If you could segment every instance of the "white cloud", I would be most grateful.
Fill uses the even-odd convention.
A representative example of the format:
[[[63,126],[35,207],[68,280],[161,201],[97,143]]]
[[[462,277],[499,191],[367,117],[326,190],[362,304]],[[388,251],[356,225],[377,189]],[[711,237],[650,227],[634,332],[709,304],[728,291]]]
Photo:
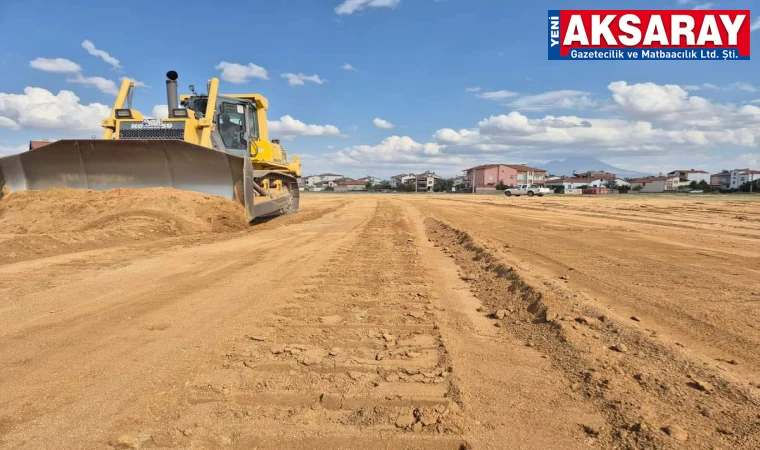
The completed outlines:
[[[759,16],[757,17],[756,17],[754,22],[752,22],[750,30],[753,32],[759,30],[760,30],[760,16]]]
[[[646,83],[630,84],[623,81],[609,83],[608,89],[612,92],[612,98],[616,106],[628,116],[645,119],[672,120],[683,118],[683,114],[704,112],[711,108],[710,101],[698,96],[691,95],[679,85],[659,85],[650,82]]]
[[[519,96],[519,94],[515,92],[504,90],[497,91],[488,91],[480,93],[476,95],[479,98],[491,100],[500,100],[513,97]]]
[[[77,75],[76,77],[67,79],[67,81],[74,83],[86,85],[95,87],[104,93],[116,96],[118,93],[118,88],[115,83],[111,80],[106,79],[102,77],[85,77],[81,75]]]
[[[710,2],[706,2],[706,3],[696,5],[691,9],[696,10],[705,10],[709,9],[713,7],[714,3]]]
[[[735,105],[728,103],[717,103],[690,93],[683,86],[618,81],[607,84],[608,98],[599,97],[607,106],[602,117],[544,115],[536,116],[524,111],[512,111],[506,114],[495,114],[484,118],[470,127],[437,129],[429,139],[421,140],[408,136],[393,136],[375,144],[351,146],[332,154],[333,164],[365,167],[369,169],[404,170],[414,168],[440,168],[455,171],[471,165],[509,160],[538,161],[591,153],[597,157],[624,161],[635,166],[637,161],[658,162],[661,166],[677,165],[702,159],[717,164],[738,165],[726,153],[746,148],[745,155],[760,156],[760,103],[754,104]],[[525,96],[528,109],[538,104],[531,96]],[[710,89],[701,84],[700,89]]]
[[[719,86],[709,83],[704,83],[700,85],[685,85],[681,87],[687,91],[697,91],[709,89],[710,90],[716,90],[729,91],[735,89],[743,90],[749,92],[756,92],[759,90],[751,84],[744,82],[735,82],[728,85],[723,86]]]
[[[736,82],[731,85],[732,87],[749,92],[757,92],[758,89],[752,85],[748,83],[742,82]]]
[[[547,115],[535,119],[515,110],[507,114],[493,115],[482,120],[474,127],[461,129],[443,128],[433,133],[433,142],[438,144],[436,156],[439,162],[450,161],[457,156],[462,160],[485,161],[490,153],[495,154],[508,150],[511,157],[540,159],[554,154],[585,153],[592,151],[598,154],[635,156],[665,154],[692,154],[696,151],[727,146],[760,148],[760,107],[750,105],[739,107],[728,104],[715,104],[703,98],[691,95],[679,85],[657,85],[653,83],[630,84],[621,81],[610,83],[608,88],[612,98],[612,113],[621,117],[592,118]],[[385,154],[395,147],[385,141],[377,146],[357,146],[346,151],[341,155],[356,162],[365,158],[368,162],[383,163]],[[424,152],[411,153],[415,161],[424,160]]]
[[[252,63],[245,65],[223,61],[214,67],[218,70],[222,70],[221,76],[222,80],[235,84],[242,84],[247,82],[251,79],[256,78],[265,80],[269,80],[267,70],[262,67]]]
[[[30,66],[39,70],[50,72],[65,74],[76,74],[72,77],[66,79],[68,82],[86,85],[95,87],[104,93],[116,96],[118,93],[118,87],[113,81],[102,77],[84,77],[81,73],[82,69],[78,64],[67,59],[60,58],[52,59],[38,58],[30,62]],[[140,85],[144,85],[144,83],[136,82]]]
[[[704,83],[701,85],[686,85],[682,86],[684,90],[691,91],[697,91],[705,89],[719,89],[719,87],[713,84],[708,83]]]
[[[121,65],[119,60],[113,57],[105,51],[96,48],[94,44],[88,40],[84,40],[81,45],[84,49],[91,55],[99,58],[116,69],[120,69]]]
[[[0,116],[0,128],[8,129],[13,130],[17,130],[21,128],[19,124],[13,120],[11,119],[6,117]]]
[[[79,73],[81,70],[81,65],[67,59],[61,58],[50,59],[44,58],[37,58],[29,62],[31,67],[43,71],[57,73]]]
[[[551,91],[535,95],[524,96],[511,101],[508,105],[519,110],[530,111],[539,111],[553,109],[585,109],[597,106],[597,102],[591,99],[588,92],[573,90],[561,90],[557,91]]]
[[[162,105],[155,105],[152,109],[150,117],[152,118],[163,119],[168,118],[168,105],[164,104]]]
[[[320,85],[326,82],[326,80],[322,79],[316,74],[309,76],[302,73],[295,74],[293,73],[285,73],[280,75],[282,78],[286,78],[290,86],[304,85],[306,81],[315,83]]]
[[[474,87],[469,87],[464,90],[467,92],[477,92],[481,91],[481,87],[476,86]]]
[[[358,71],[356,68],[351,65],[352,64],[344,63],[341,68],[344,70],[351,71]]]
[[[111,111],[111,107],[99,103],[81,104],[79,99],[72,91],[62,90],[55,94],[45,89],[36,87],[26,87],[23,94],[16,94],[0,93],[0,116],[17,123],[20,128],[29,129],[40,129],[55,130],[72,134],[84,131],[101,131],[101,121],[108,117]]]
[[[339,15],[350,15],[367,8],[394,7],[401,3],[401,0],[345,0],[333,10]]]
[[[750,101],[750,103],[755,104],[760,104],[760,99],[757,99]]]
[[[398,164],[421,161],[428,157],[432,157],[439,154],[441,146],[435,143],[419,143],[407,136],[394,136],[385,139],[379,144],[374,146],[366,145],[361,145],[348,147],[334,154],[335,160],[337,164],[358,165],[383,163]]]
[[[374,126],[381,129],[391,129],[395,126],[393,124],[387,121],[380,118],[375,118],[373,121]]]
[[[145,87],[145,88],[149,87],[146,83],[130,78],[129,79],[133,82],[134,82],[136,86],[141,87]],[[124,82],[123,81],[129,77],[120,77],[120,81]]]
[[[282,117],[278,120],[268,121],[270,137],[275,138],[279,136],[284,139],[292,139],[298,136],[336,136],[340,134],[340,130],[336,127],[332,125],[315,125],[307,124],[288,115]]]
[[[517,111],[490,117],[479,122],[476,128],[457,131],[449,128],[439,130],[434,136],[435,140],[444,145],[460,146],[487,145],[509,145],[551,153],[558,148],[582,150],[597,148],[608,152],[661,151],[725,145],[760,147],[760,108],[749,105],[738,107],[727,104],[715,104],[703,98],[691,95],[680,86],[649,83],[630,84],[620,81],[611,83],[607,86],[612,96],[612,111],[622,114],[623,118],[582,118],[573,116],[530,118]]]
[[[24,152],[28,150],[28,144],[24,145],[21,145],[13,147],[11,146],[4,146],[0,145],[0,155],[6,156],[20,153]]]
[[[760,167],[760,153],[748,153],[739,155],[735,160],[735,167],[756,169]],[[760,177],[756,177],[756,179],[760,178]]]

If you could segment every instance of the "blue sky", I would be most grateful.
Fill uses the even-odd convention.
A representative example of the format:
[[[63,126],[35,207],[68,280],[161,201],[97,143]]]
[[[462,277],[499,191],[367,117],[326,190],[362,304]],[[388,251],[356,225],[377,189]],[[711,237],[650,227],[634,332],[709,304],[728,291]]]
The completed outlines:
[[[100,134],[99,121],[108,113],[121,77],[130,77],[147,85],[135,94],[136,108],[148,113],[165,102],[164,73],[177,70],[182,93],[190,83],[201,89],[210,76],[221,77],[223,92],[259,92],[269,97],[272,137],[281,137],[289,153],[302,155],[305,174],[331,171],[353,176],[382,176],[429,169],[452,176],[468,166],[488,162],[539,162],[584,154],[627,169],[650,171],[697,168],[715,171],[723,168],[760,167],[760,55],[749,61],[547,61],[547,9],[609,9],[609,1],[514,2],[478,0],[347,0],[229,1],[215,8],[201,1],[136,3],[132,2],[5,0],[0,8],[0,39],[7,44],[0,51],[0,153],[18,152],[30,139],[84,137]],[[760,29],[760,2],[723,0],[672,0],[668,1],[617,1],[614,8],[665,9],[704,7],[714,9],[750,9]],[[760,31],[752,31],[752,46],[760,49]]]

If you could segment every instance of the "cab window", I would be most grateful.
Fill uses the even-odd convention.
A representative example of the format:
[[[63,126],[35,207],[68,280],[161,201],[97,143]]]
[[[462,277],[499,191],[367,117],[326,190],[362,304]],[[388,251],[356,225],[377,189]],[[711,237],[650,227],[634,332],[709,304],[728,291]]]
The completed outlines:
[[[248,127],[248,131],[251,140],[258,140],[259,136],[258,124],[257,120],[256,111],[254,108],[249,107],[248,110],[249,114]]]
[[[224,143],[227,148],[246,149],[246,144],[243,138],[246,123],[245,118],[245,109],[243,105],[228,103],[223,103],[218,126]]]

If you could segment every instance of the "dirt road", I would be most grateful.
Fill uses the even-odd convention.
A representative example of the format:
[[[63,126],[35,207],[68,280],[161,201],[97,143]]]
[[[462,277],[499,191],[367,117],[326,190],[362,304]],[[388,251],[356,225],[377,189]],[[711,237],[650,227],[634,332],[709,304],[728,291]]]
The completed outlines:
[[[78,241],[75,234],[55,251],[33,246],[36,235],[19,247],[16,235],[2,239],[27,251],[0,263],[0,448],[478,449],[527,448],[754,448],[760,446],[758,302],[760,298],[760,213],[753,203],[626,201],[595,199],[509,199],[480,197],[395,195],[304,195],[302,212],[246,230],[189,233]]]

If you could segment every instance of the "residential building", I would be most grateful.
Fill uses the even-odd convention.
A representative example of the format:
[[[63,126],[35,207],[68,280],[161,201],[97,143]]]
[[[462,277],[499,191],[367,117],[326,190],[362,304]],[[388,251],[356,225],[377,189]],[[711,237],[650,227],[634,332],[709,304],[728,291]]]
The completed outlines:
[[[367,175],[367,176],[358,179],[358,181],[362,181],[366,183],[369,182],[371,186],[374,186],[380,184],[383,180],[379,178]]]
[[[471,183],[474,182],[476,189],[495,189],[495,186],[501,184],[512,187],[522,184],[534,184],[543,186],[546,181],[546,171],[541,169],[533,168],[525,165],[513,164],[487,164],[470,168],[464,170],[467,178]]]
[[[474,182],[476,189],[495,189],[495,186],[501,183],[508,186],[512,185],[516,185],[517,171],[503,164],[486,164],[465,169],[466,178],[471,188]]]
[[[706,183],[710,183],[710,175],[708,171],[698,170],[691,169],[689,170],[678,170],[667,173],[668,177],[679,177],[679,184],[689,184],[693,181],[697,183],[703,181]]]
[[[48,140],[31,140],[29,146],[29,150],[34,150],[52,143],[56,141]]]
[[[588,171],[580,173],[574,173],[574,177],[583,178],[597,179],[606,180],[610,180],[617,179],[617,175],[615,173],[611,173],[604,171],[597,171],[591,170],[593,171]]]
[[[414,183],[417,177],[415,174],[411,173],[409,174],[402,174],[391,177],[390,183],[392,188],[396,188],[404,184],[409,183]]]
[[[467,177],[463,176],[459,176],[452,178],[452,187],[457,188],[458,188],[467,184],[469,182],[468,181]]]
[[[760,180],[760,171],[756,170],[744,169],[738,169],[730,171],[730,182],[729,189],[738,189],[745,183],[758,180]]]
[[[535,168],[529,166],[516,164],[516,165],[508,164],[505,166],[515,170],[517,175],[515,185],[530,184],[541,186],[545,186],[547,172],[546,170]]]
[[[631,182],[631,188],[634,189],[638,186],[642,186],[640,192],[645,193],[659,193],[663,192],[676,191],[681,179],[677,177],[661,176],[659,177],[649,177],[636,179]]]
[[[312,192],[317,192],[326,190],[326,189],[332,182],[325,181],[321,181],[305,187],[305,190]]]
[[[443,178],[431,171],[427,171],[423,173],[416,176],[417,184],[417,191],[425,191],[432,192],[434,189],[435,181]]]
[[[319,175],[314,175],[303,177],[304,183],[308,187],[313,186],[317,183],[325,181],[329,182],[344,178],[343,175],[336,174],[330,173],[324,173]]]
[[[717,190],[726,189],[724,190],[730,189],[731,183],[731,171],[723,170],[716,174],[712,174],[710,177],[710,187]]]
[[[366,181],[354,180],[345,180],[336,185],[333,189],[337,192],[356,191],[361,191],[366,190]]]
[[[603,178],[598,178],[570,177],[562,179],[548,180],[545,182],[545,186],[550,188],[566,190],[571,189],[578,189],[584,186],[592,188],[606,187],[614,181],[617,186],[628,186],[631,184],[622,179],[616,178],[609,179],[608,175],[604,175]]]

